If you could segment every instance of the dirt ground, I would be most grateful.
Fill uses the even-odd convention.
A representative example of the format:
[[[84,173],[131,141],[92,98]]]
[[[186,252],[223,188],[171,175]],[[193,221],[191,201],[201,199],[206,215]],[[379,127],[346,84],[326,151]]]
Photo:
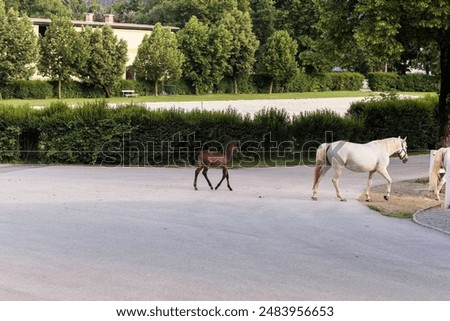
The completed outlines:
[[[418,210],[436,206],[439,207],[442,205],[444,196],[441,193],[441,201],[436,201],[431,193],[428,189],[428,179],[418,179],[393,183],[389,201],[384,200],[383,196],[386,189],[386,185],[380,185],[371,188],[371,201],[366,203],[364,193],[361,194],[358,200],[368,206],[372,209],[378,211],[384,215],[388,216],[409,218]]]

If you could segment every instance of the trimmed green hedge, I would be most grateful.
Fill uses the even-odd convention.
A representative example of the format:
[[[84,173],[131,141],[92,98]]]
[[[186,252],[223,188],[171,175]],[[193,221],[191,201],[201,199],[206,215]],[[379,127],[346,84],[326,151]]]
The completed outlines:
[[[274,152],[280,157],[312,151],[322,142],[342,139],[357,142],[363,142],[395,136],[408,136],[409,150],[432,148],[437,140],[435,113],[437,98],[373,101],[353,103],[346,116],[341,116],[330,110],[322,110],[301,113],[292,117],[284,110],[272,108],[259,111],[252,117],[240,114],[234,109],[219,111],[186,111],[178,109],[164,110],[148,110],[144,107],[133,105],[111,108],[103,101],[71,107],[64,103],[56,103],[45,109],[34,109],[28,106],[0,106],[0,162],[10,162],[29,161],[45,163],[123,165],[168,165],[193,164],[195,152],[208,148],[222,149],[223,145],[232,140],[240,141],[243,155],[247,160]]]
[[[13,82],[7,86],[3,86],[0,90],[1,97],[4,99],[10,99],[14,98],[23,99],[45,99],[53,97],[53,90],[52,85],[45,81],[39,80],[18,80]]]
[[[274,92],[306,92],[329,91],[356,91],[361,89],[364,78],[363,74],[352,72],[333,72],[314,75],[308,75],[304,73],[298,72],[296,76],[292,79],[290,83],[284,84],[286,83],[281,84],[275,83]],[[264,85],[258,84],[258,88]]]
[[[421,99],[390,99],[378,101],[362,102],[353,103],[348,111],[348,115],[354,119],[361,119],[364,129],[361,133],[360,139],[364,141],[368,141],[382,138],[400,136],[408,136],[407,140],[409,149],[418,150],[433,148],[437,142],[437,121],[435,115],[438,103],[437,98],[428,97]]]
[[[39,133],[37,129],[39,121],[39,111],[34,109],[29,106],[21,106],[17,107],[13,106],[0,106],[0,162],[15,163],[21,161],[28,160],[32,152],[31,151],[37,149],[37,144],[39,137]],[[36,158],[36,155],[35,155],[30,158]]]
[[[435,92],[439,90],[439,81],[438,77],[428,75],[420,74],[411,74],[399,75],[395,73],[391,72],[386,73],[384,72],[374,72],[368,74],[368,80],[370,89],[374,91],[386,91],[397,90],[401,91],[424,92]]]

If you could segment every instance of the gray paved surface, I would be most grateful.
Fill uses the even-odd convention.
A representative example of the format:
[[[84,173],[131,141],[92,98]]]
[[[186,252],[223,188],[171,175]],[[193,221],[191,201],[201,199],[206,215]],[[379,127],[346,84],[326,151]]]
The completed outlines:
[[[435,229],[439,231],[450,235],[450,209],[438,208],[425,209],[427,210],[420,211],[414,215],[414,221],[417,223],[427,227]]]
[[[349,202],[343,203],[336,200],[331,182],[331,173],[327,174],[320,188],[317,202],[311,201],[312,169],[307,167],[256,169],[234,169],[230,171],[233,193],[224,188],[211,192],[201,176],[198,192],[192,186],[194,168],[109,168],[66,166],[0,168],[0,299],[5,300],[363,300],[450,300],[450,236],[421,226],[409,220],[386,218],[360,204],[356,200],[366,183],[367,175],[345,172],[341,180],[341,189]],[[412,157],[405,166],[395,159],[389,168],[394,181],[427,176],[428,156]],[[210,170],[210,178],[216,183],[221,171]],[[377,174],[374,184],[384,183]]]

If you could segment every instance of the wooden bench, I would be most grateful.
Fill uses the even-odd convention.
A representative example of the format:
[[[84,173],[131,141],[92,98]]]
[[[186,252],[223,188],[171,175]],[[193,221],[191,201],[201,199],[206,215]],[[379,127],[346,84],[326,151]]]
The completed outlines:
[[[128,97],[134,97],[138,96],[138,94],[134,92],[136,91],[134,90],[122,90],[122,92],[123,96]]]

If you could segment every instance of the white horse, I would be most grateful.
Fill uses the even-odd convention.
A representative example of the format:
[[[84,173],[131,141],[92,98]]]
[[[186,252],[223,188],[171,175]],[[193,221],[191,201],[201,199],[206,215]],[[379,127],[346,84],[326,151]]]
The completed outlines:
[[[440,173],[440,169],[444,166],[446,157],[450,157],[450,153],[448,153],[450,148],[441,148],[436,151],[431,173],[430,180],[430,186],[433,193],[434,191],[435,199],[440,201],[440,192],[443,186],[446,182],[445,175],[441,177]]]
[[[374,173],[378,171],[387,181],[387,190],[384,199],[389,200],[391,188],[392,180],[387,171],[390,155],[397,153],[399,158],[405,163],[408,161],[406,137],[403,139],[399,137],[372,141],[365,144],[360,144],[343,141],[322,144],[318,149],[316,155],[316,159],[312,199],[317,201],[317,193],[320,180],[325,174],[331,166],[335,169],[335,174],[332,180],[336,191],[337,196],[342,202],[347,200],[341,196],[339,188],[339,178],[343,171],[344,167],[356,172],[369,172],[367,187],[365,191],[366,201],[370,201],[369,191],[372,183]]]

